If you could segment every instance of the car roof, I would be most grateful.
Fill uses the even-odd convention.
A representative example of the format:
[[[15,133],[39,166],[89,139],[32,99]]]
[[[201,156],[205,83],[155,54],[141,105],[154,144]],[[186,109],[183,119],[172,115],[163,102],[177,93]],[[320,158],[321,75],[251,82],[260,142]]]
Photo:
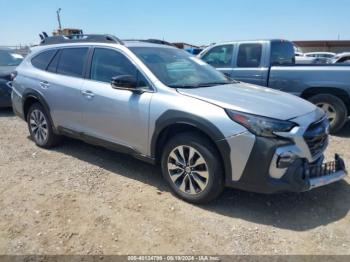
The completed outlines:
[[[112,43],[92,42],[88,42],[70,43],[56,44],[44,45],[40,45],[32,47],[31,50],[35,52],[43,50],[59,48],[71,47],[88,46],[94,46],[117,47],[124,46],[128,48],[139,47],[143,47],[164,48],[172,48],[176,49],[176,47],[171,46],[162,44],[158,44],[145,42],[134,40],[136,41],[124,41],[123,45],[116,43]]]
[[[38,53],[38,52],[50,49],[66,48],[84,46],[84,47],[89,46],[96,46],[103,47],[116,48],[124,46],[125,47],[129,49],[129,48],[138,47],[148,47],[159,48],[163,48],[178,49],[175,47],[161,44],[157,44],[145,42],[137,41],[125,41],[123,44],[113,43],[89,42],[69,43],[44,45],[40,45],[32,47],[31,50],[33,53],[33,55]]]
[[[259,39],[255,40],[254,39],[250,40],[241,40],[229,41],[223,42],[212,44],[212,46],[226,44],[244,43],[259,42],[290,42],[290,41],[282,39]]]
[[[124,46],[129,47],[149,47],[166,48],[176,48],[176,47],[163,44],[150,43],[141,41],[133,40],[127,40],[129,41],[124,41]]]

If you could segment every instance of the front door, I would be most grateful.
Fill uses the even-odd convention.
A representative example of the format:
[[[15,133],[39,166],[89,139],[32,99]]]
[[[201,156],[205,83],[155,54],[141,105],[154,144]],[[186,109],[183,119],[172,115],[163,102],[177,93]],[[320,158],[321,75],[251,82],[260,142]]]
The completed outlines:
[[[223,45],[219,45],[212,48],[201,57],[202,60],[214,67],[221,72],[230,77],[232,77],[233,65],[234,44],[225,44]]]
[[[83,101],[83,117],[84,133],[90,136],[129,148],[133,149],[143,154],[147,153],[149,108],[153,92],[150,88],[148,92],[140,94],[135,93],[131,91],[112,88],[111,81],[113,77],[124,75],[131,75],[138,79],[139,87],[149,87],[148,83],[142,74],[130,60],[123,54],[115,49],[103,48],[95,48],[92,58],[90,73],[89,77],[85,82],[81,93]]]

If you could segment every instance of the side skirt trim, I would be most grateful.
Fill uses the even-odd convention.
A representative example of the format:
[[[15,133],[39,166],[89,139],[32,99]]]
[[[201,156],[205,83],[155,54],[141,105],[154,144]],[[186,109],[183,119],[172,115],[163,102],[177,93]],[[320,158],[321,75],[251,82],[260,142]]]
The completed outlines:
[[[127,154],[135,158],[153,165],[157,163],[156,162],[155,159],[141,154],[136,150],[134,148],[119,144],[104,140],[87,134],[83,132],[79,132],[66,128],[59,126],[57,129],[60,135],[62,135],[76,139],[81,140],[89,144],[90,144],[106,148],[113,151],[120,153]]]

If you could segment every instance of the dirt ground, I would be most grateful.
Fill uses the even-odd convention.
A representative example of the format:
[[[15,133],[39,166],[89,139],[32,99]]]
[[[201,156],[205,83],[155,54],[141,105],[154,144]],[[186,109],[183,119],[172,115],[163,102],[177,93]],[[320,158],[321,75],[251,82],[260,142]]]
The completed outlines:
[[[174,197],[162,179],[158,168],[144,163],[127,156],[89,145],[82,142],[68,139],[60,146],[51,151],[39,149],[28,137],[26,123],[17,118],[8,110],[0,110],[0,254],[214,254],[350,254],[350,178],[317,190],[300,194],[263,195],[227,189],[221,198],[207,206],[195,206],[184,202]],[[329,156],[337,152],[343,156],[350,168],[350,123],[340,135],[332,138],[327,154]]]

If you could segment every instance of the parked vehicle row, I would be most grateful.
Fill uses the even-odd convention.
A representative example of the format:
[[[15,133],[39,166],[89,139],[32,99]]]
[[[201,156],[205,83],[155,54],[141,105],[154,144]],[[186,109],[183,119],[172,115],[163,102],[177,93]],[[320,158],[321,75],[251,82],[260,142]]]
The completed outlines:
[[[303,53],[296,51],[295,54],[296,60],[296,64],[349,64],[350,62],[350,52],[345,52],[337,54],[336,53],[328,52],[317,52]]]
[[[306,56],[306,54],[299,52],[295,52],[295,63],[298,64],[324,64],[331,63],[331,60],[327,58],[319,57],[321,58],[317,57]]]
[[[62,36],[45,39],[41,46],[34,48],[17,69],[17,74],[13,82],[12,100],[14,112],[26,121],[33,141],[40,147],[49,148],[58,144],[61,136],[65,135],[127,153],[148,162],[161,165],[163,176],[175,194],[184,200],[194,203],[208,202],[218,196],[225,186],[264,193],[272,193],[285,191],[298,192],[305,191],[341,180],[347,174],[343,160],[338,155],[332,162],[324,163],[323,153],[328,144],[329,122],[324,112],[314,105],[296,96],[275,90],[232,80],[219,71],[234,77],[264,85],[270,82],[284,84],[285,69],[273,67],[269,65],[289,65],[294,58],[286,41],[232,43],[212,47],[203,54],[203,59],[217,67],[218,71],[208,64],[184,51],[170,46],[138,41],[120,41],[117,37],[92,35],[72,40]],[[345,78],[340,69],[334,68],[340,79]],[[288,86],[296,85],[296,90],[301,89],[294,79]],[[304,77],[305,68],[300,67],[300,78]],[[295,78],[295,71],[291,66],[291,75]]]
[[[326,112],[331,125],[331,132],[334,133],[340,130],[344,125],[348,118],[350,110],[350,67],[339,65],[301,65],[295,64],[295,53],[293,44],[291,42],[282,40],[265,40],[263,41],[245,41],[217,44],[208,48],[201,53],[199,57],[206,62],[233,79],[240,81],[268,87],[290,93],[301,97],[315,104]]]
[[[334,58],[336,54],[331,52],[308,52],[310,53],[305,53],[305,56],[308,57],[322,58],[326,58],[330,59]]]

